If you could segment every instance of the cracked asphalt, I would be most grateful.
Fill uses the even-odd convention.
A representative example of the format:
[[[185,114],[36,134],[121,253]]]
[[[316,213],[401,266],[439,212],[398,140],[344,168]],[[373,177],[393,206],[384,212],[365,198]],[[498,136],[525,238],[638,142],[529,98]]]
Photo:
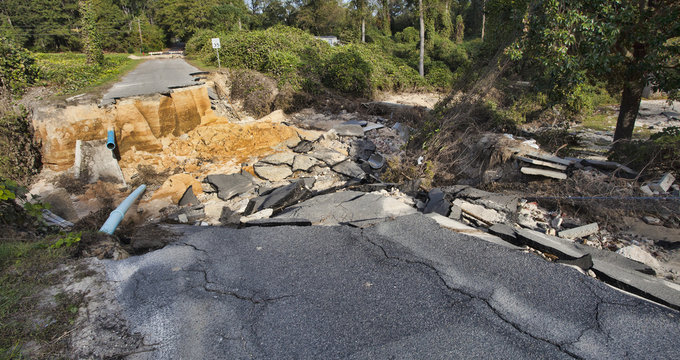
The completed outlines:
[[[180,240],[160,250],[124,260],[106,262],[107,277],[114,286],[131,331],[141,333],[148,348],[127,357],[131,359],[232,359],[255,358],[297,359],[438,358],[613,358],[680,358],[680,330],[679,313],[619,291],[566,266],[547,262],[534,255],[512,250],[441,228],[432,220],[417,213],[362,229],[345,226],[280,227],[243,229],[183,227]]]

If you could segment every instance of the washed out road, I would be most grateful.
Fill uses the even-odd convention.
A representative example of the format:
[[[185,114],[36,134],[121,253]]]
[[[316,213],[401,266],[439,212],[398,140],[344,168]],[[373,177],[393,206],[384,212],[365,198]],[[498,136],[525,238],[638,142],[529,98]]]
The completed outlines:
[[[141,95],[145,95],[168,92],[171,88],[189,86],[198,84],[190,74],[201,70],[192,66],[182,59],[155,59],[144,62],[124,77],[107,91],[102,100],[103,104],[112,103],[115,99]]]
[[[347,226],[255,227],[242,229],[181,227],[183,234],[175,243],[148,254],[105,263],[108,280],[116,287],[116,295],[132,332],[140,332],[149,348],[128,357],[132,359],[336,359],[544,358],[549,359],[574,358],[604,359],[639,358],[680,358],[680,321],[677,312],[618,291],[567,266],[544,261],[536,255],[509,249],[439,227],[433,220],[416,213],[362,229]]]

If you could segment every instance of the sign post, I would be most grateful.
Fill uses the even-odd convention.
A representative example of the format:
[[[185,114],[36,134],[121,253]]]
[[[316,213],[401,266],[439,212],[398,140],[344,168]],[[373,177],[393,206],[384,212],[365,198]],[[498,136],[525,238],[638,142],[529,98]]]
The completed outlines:
[[[218,68],[221,68],[219,53],[219,50],[221,46],[220,43],[220,39],[218,38],[212,38],[212,47],[216,50],[218,63]]]

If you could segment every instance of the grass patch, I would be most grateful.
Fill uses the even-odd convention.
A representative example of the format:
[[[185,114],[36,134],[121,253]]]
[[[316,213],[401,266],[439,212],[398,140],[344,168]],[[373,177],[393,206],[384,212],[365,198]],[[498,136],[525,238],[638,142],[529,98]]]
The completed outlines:
[[[75,320],[83,295],[62,293],[56,294],[47,304],[41,301],[40,295],[46,288],[58,284],[62,277],[58,271],[54,271],[59,265],[68,261],[68,250],[64,248],[57,249],[49,247],[49,241],[42,239],[28,239],[21,241],[5,238],[0,241],[0,358],[22,358],[27,347],[31,348],[31,357],[40,358],[61,358],[65,355],[67,332]]]
[[[615,116],[611,114],[605,113],[599,114],[594,114],[584,117],[581,123],[582,127],[598,131],[613,131],[616,125],[617,120]]]
[[[57,95],[69,95],[81,92],[85,92],[119,79],[124,74],[136,67],[142,60],[136,60],[128,58],[129,54],[105,54],[104,64],[99,66],[87,64],[86,55],[81,53],[37,53],[35,55],[41,74],[41,78],[46,85],[53,86],[58,89]]]

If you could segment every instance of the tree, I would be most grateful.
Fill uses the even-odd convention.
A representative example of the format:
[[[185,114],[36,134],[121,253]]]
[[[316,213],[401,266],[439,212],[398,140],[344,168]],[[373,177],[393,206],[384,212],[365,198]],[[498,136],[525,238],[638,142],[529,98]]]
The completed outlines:
[[[419,13],[420,35],[420,41],[419,64],[419,73],[421,77],[424,77],[424,63],[425,41],[425,28],[424,17],[423,0],[419,0]]]
[[[459,44],[463,42],[464,36],[465,25],[464,24],[463,18],[460,14],[456,16],[455,25],[455,30],[454,34],[455,42]]]
[[[99,32],[97,28],[96,19],[97,14],[92,0],[80,0],[79,7],[82,19],[84,42],[84,49],[87,56],[87,62],[91,64],[101,65],[103,63],[104,59]]]
[[[671,96],[677,98],[680,84],[680,3],[676,0],[631,0],[609,1],[574,0],[540,0],[530,11],[529,23],[524,38],[507,50],[514,59],[524,57],[542,66],[545,75],[553,81],[553,93],[564,97],[574,93],[591,77],[602,79],[621,91],[620,111],[614,136],[614,141],[632,138],[636,118],[639,110],[643,89],[650,80],[656,89],[669,91]]]
[[[388,36],[392,36],[391,27],[391,21],[390,10],[392,2],[391,0],[380,0],[381,7],[380,8],[380,27],[384,35]]]
[[[366,19],[369,14],[369,5],[367,0],[351,0],[350,3],[355,10],[360,20],[361,32],[361,42],[365,44],[366,23]]]

